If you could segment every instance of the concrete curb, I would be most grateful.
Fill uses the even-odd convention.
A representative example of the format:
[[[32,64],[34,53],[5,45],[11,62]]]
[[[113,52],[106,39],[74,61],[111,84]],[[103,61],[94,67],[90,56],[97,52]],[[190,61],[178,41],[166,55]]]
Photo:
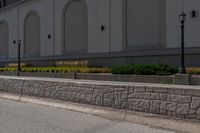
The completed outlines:
[[[20,76],[28,77],[53,78],[72,79],[87,80],[106,81],[130,82],[147,83],[167,84],[184,85],[200,85],[200,77],[199,75],[181,74],[177,74],[169,76],[150,75],[121,75],[117,74],[97,73],[78,73],[74,72],[62,73],[39,73],[24,72],[20,72]],[[0,72],[0,75],[3,76],[15,76],[17,75],[16,72]]]
[[[95,106],[69,102],[65,102],[63,101],[50,99],[34,97],[17,95],[8,93],[2,93],[1,91],[0,96],[1,99],[5,99],[12,100],[20,102],[37,104],[39,105],[46,106],[63,109],[70,111],[73,111],[88,114],[102,117],[108,119],[122,121],[126,121],[138,124],[146,125],[151,127],[160,128],[166,129],[178,132],[197,133],[199,133],[200,129],[200,123],[188,120],[184,120],[176,118],[173,118],[155,115],[152,114],[142,113],[131,111],[122,110],[110,108],[102,107]]]
[[[173,84],[173,76],[167,76],[149,75],[127,75],[109,74],[105,73],[101,74],[93,73],[78,73],[74,72],[62,73],[38,73],[20,72],[20,76],[33,77],[43,77],[56,78],[60,78],[77,79],[90,80],[107,81],[113,81],[130,82],[136,82],[153,83],[171,84]],[[15,76],[16,76],[16,72],[0,72],[0,75]]]

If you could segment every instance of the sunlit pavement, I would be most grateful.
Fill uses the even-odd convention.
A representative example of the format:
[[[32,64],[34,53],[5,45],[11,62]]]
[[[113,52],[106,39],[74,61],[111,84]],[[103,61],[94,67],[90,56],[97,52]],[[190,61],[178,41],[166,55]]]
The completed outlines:
[[[158,129],[142,125],[140,125],[123,121],[111,120],[106,119],[96,116],[60,109],[46,106],[42,106],[30,103],[25,103],[8,100],[0,99],[0,133],[174,133],[174,131],[168,131],[164,129]]]

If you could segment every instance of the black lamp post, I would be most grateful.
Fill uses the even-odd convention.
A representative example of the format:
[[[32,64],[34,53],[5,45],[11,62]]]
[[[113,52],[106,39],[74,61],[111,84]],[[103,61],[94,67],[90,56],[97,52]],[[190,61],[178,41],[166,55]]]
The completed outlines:
[[[179,16],[180,21],[181,25],[181,64],[180,68],[179,73],[184,74],[186,73],[185,64],[185,45],[184,47],[185,43],[184,33],[185,29],[184,31],[185,25],[186,15],[183,11]]]
[[[18,63],[17,72],[17,76],[20,76],[21,66],[21,45],[22,41],[20,40],[18,40]]]

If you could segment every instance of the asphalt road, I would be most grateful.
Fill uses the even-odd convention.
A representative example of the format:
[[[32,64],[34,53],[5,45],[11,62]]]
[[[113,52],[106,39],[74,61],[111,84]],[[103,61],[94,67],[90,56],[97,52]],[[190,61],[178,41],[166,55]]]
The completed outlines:
[[[156,129],[151,127],[120,121],[109,120],[100,117],[76,112],[68,111],[61,109],[33,104],[29,103],[23,103],[4,99],[0,99],[0,133],[175,133],[172,131],[167,131],[163,129]]]

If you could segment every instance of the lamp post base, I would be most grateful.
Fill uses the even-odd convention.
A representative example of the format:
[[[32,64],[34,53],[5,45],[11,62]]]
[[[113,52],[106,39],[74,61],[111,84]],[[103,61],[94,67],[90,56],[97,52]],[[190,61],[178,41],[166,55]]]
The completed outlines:
[[[179,73],[182,74],[186,74],[186,71],[184,67],[180,67],[179,69]]]

